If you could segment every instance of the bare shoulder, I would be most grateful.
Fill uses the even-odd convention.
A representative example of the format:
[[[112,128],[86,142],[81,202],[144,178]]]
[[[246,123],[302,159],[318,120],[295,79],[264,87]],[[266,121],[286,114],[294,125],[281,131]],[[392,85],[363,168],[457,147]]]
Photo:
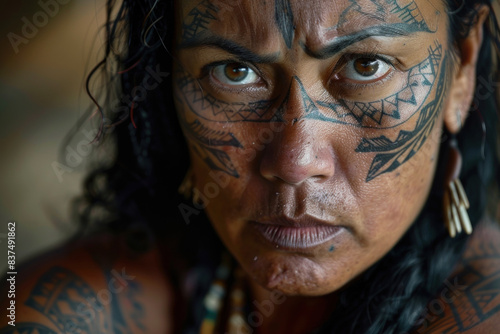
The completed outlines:
[[[500,229],[499,224],[492,222],[483,222],[476,230],[469,242],[460,264],[456,271],[446,283],[440,294],[427,306],[424,324],[414,333],[450,334],[455,333],[481,334],[500,333]]]
[[[171,286],[162,269],[160,253],[156,248],[141,252],[132,252],[122,236],[100,235],[59,247],[19,267],[15,277],[5,277],[11,279],[8,290],[14,290],[14,296],[8,296],[7,290],[1,293],[0,309],[14,308],[14,312],[10,311],[10,325],[0,329],[0,334],[17,333],[169,333],[169,314],[171,314],[173,295]]]

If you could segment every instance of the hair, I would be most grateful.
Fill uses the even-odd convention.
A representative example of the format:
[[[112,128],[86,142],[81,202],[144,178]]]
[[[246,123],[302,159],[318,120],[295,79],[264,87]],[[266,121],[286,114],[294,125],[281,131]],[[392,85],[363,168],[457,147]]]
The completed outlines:
[[[144,0],[108,0],[105,53],[103,60],[90,74],[87,83],[89,94],[97,105],[102,118],[98,136],[106,144],[101,148],[114,151],[113,159],[97,166],[86,178],[84,194],[75,201],[75,211],[82,233],[102,228],[118,232],[133,230],[137,226],[147,227],[167,249],[165,253],[168,270],[175,284],[186,269],[198,265],[206,265],[212,272],[222,245],[202,211],[189,225],[180,214],[179,206],[186,201],[177,191],[189,165],[188,149],[180,129],[173,103],[172,85],[170,77],[160,81],[156,89],[146,91],[136,88],[151,77],[151,71],[171,71],[174,58],[169,51],[173,47],[175,14],[173,1]],[[404,333],[413,325],[421,323],[427,302],[435,295],[458,261],[463,251],[467,236],[462,234],[453,239],[449,238],[444,227],[440,227],[443,220],[441,209],[444,145],[442,145],[437,170],[430,195],[419,217],[395,247],[361,276],[355,283],[341,290],[339,304],[332,312],[332,321],[324,326],[321,333]],[[471,202],[469,214],[474,227],[485,213],[487,187],[495,180],[499,183],[498,160],[496,155],[497,121],[495,94],[485,96],[477,94],[464,127],[456,137],[464,160],[460,177]],[[460,57],[459,42],[469,35],[470,28],[477,22],[479,6],[484,5],[490,8],[477,68],[477,78],[491,78],[491,70],[498,58],[499,31],[490,0],[444,0],[448,8],[450,43],[456,51],[456,62]],[[98,98],[91,94],[93,80],[100,71],[105,84],[105,96]],[[167,254],[172,251],[184,254],[186,258],[178,262]],[[194,317],[187,315],[179,326],[188,326],[187,321],[195,322]],[[484,80],[477,83],[476,89],[484,88]],[[190,309],[199,300],[191,300]],[[200,247],[186,247],[195,244]]]

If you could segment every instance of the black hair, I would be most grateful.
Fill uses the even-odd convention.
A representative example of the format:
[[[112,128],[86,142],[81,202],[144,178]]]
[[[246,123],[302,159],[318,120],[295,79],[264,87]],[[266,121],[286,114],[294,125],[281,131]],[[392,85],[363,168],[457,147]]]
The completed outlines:
[[[173,1],[145,0],[108,0],[107,38],[104,59],[89,76],[87,86],[102,118],[98,139],[110,143],[105,148],[115,150],[112,160],[97,167],[85,179],[85,192],[75,203],[75,211],[82,230],[103,228],[119,232],[126,231],[135,226],[146,226],[167,249],[164,254],[173,252],[182,253],[184,260],[177,263],[172,256],[165,261],[175,261],[167,265],[174,280],[178,279],[181,271],[202,261],[213,264],[222,246],[203,213],[195,212],[188,223],[180,213],[179,205],[185,204],[191,206],[177,190],[189,166],[188,150],[180,129],[173,103],[172,84],[165,72],[172,71],[173,57],[170,52],[174,38],[173,24],[175,15]],[[339,305],[332,312],[331,323],[325,324],[322,333],[404,333],[421,320],[426,304],[438,291],[442,283],[449,275],[462,254],[467,237],[463,234],[453,239],[449,238],[442,222],[441,202],[442,192],[442,167],[438,168],[429,198],[419,217],[397,245],[385,256],[360,276],[356,282],[341,290]],[[485,34],[477,69],[477,78],[487,79],[477,83],[476,88],[491,89],[488,96],[476,94],[469,116],[457,138],[464,162],[460,177],[472,204],[468,213],[474,226],[480,221],[485,211],[487,187],[493,182],[500,180],[496,147],[498,118],[495,97],[492,87],[484,87],[485,82],[491,82],[492,68],[496,66],[498,42],[498,26],[489,0],[445,0],[448,8],[450,42],[456,45],[467,36],[478,17],[478,9],[483,4],[492,10],[485,26]],[[100,70],[105,79],[107,96],[100,99],[91,93],[92,80]],[[151,90],[137,89],[146,80],[150,80],[153,71],[164,73],[156,88]],[[113,94],[120,97],[118,103],[111,103]]]

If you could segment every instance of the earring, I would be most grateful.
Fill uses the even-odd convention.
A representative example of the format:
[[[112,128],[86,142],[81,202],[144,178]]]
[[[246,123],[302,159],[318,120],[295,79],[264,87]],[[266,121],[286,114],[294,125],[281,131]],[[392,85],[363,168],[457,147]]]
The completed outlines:
[[[456,140],[454,138],[449,141],[448,166],[445,178],[446,186],[445,184],[444,200],[443,205],[445,220],[445,225],[449,233],[452,238],[463,231],[468,234],[471,234],[473,229],[467,212],[470,204],[461,182],[458,177],[460,172],[462,161],[461,155],[457,146]]]

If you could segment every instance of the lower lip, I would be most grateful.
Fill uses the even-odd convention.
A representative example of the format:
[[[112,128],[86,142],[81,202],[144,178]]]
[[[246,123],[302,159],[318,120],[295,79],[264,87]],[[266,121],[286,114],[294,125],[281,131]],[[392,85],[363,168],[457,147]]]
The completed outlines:
[[[260,234],[268,241],[278,248],[293,250],[296,249],[306,249],[318,246],[332,239],[340,233],[343,227],[335,226],[328,226],[322,225],[306,227],[292,227],[277,225],[254,223],[253,225]]]

